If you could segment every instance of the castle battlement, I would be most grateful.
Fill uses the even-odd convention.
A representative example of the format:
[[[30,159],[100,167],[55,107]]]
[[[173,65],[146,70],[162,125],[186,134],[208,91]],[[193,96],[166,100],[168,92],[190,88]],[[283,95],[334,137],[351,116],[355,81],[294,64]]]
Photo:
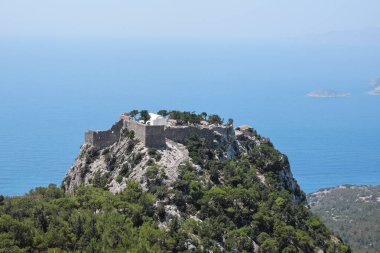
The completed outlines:
[[[142,123],[135,120],[126,114],[122,114],[119,121],[112,126],[110,130],[102,131],[89,131],[85,133],[85,143],[89,143],[100,148],[104,148],[118,142],[121,136],[121,131],[126,128],[130,131],[134,131],[135,137],[141,141],[145,147],[161,149],[166,147],[166,138],[179,143],[184,143],[190,136],[198,136],[205,139],[207,145],[211,146],[216,137],[221,136],[234,136],[234,130],[232,126],[218,126],[212,125],[208,126],[198,125],[176,126],[164,124],[160,125],[151,125]]]
[[[104,148],[113,144],[118,141],[119,142],[121,129],[123,128],[123,122],[124,121],[120,120],[113,125],[110,130],[102,131],[93,131],[91,130],[85,133],[85,143],[89,143],[100,148]]]
[[[130,130],[134,131],[135,135],[135,137],[139,139],[143,144],[145,146],[151,148],[165,148],[166,146],[165,125],[151,125],[143,124],[132,119],[128,117],[127,117],[123,119],[124,125],[128,130]]]

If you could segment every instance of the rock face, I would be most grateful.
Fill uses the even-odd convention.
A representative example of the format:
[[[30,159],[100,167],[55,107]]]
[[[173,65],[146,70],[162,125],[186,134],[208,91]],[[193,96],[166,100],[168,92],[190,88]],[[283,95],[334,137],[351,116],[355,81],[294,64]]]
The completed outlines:
[[[250,150],[263,144],[271,144],[268,139],[260,137],[253,128],[247,125],[240,126],[235,129],[231,126],[201,123],[196,125],[177,126],[173,123],[165,128],[165,146],[159,149],[148,148],[144,145],[147,141],[142,141],[135,136],[135,128],[131,128],[129,124],[122,124],[122,119],[109,130],[102,132],[112,136],[113,144],[103,138],[100,145],[95,145],[90,142],[85,142],[81,147],[79,155],[67,173],[62,183],[64,190],[71,193],[81,184],[87,185],[92,184],[108,189],[114,193],[122,192],[126,185],[126,180],[133,179],[139,182],[146,189],[147,180],[145,176],[151,166],[159,167],[161,173],[165,176],[164,183],[168,185],[178,178],[178,168],[182,163],[187,162],[196,166],[189,155],[186,143],[189,138],[196,137],[201,139],[206,147],[212,152],[212,159],[221,160],[230,160],[244,155]],[[287,157],[279,153],[278,161],[269,161],[262,165],[262,170],[272,166],[278,166],[278,174],[282,187],[293,193],[293,199],[297,202],[304,202],[305,198],[291,172]],[[259,168],[257,175],[264,184],[265,182],[264,174]],[[86,141],[89,133],[95,133],[91,131],[86,133]]]
[[[107,146],[105,143],[110,143],[102,139],[100,144],[95,145],[91,143],[85,142],[81,147],[80,154],[70,168],[63,181],[62,185],[67,192],[73,192],[75,188],[81,184],[102,184],[114,193],[122,191],[125,187],[125,179],[135,179],[145,186],[144,176],[147,168],[153,164],[157,165],[162,168],[167,177],[166,182],[169,183],[175,180],[178,174],[177,170],[179,165],[184,162],[190,160],[187,148],[184,145],[187,139],[193,136],[197,136],[204,140],[206,146],[219,151],[217,159],[232,159],[236,157],[240,154],[239,144],[236,138],[234,129],[229,126],[200,125],[184,126],[171,126],[166,129],[166,147],[159,149],[147,148],[141,140],[133,136],[135,132],[126,124],[122,127],[118,128],[119,134],[112,131],[122,124],[118,121],[110,130],[100,132],[111,133],[120,138],[112,144]],[[95,133],[91,131],[86,133],[86,141],[88,133]]]

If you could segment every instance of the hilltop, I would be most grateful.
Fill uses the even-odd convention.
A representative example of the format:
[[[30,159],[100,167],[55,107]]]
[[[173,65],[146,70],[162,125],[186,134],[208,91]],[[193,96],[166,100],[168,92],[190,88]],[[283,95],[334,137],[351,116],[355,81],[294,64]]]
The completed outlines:
[[[308,194],[307,198],[311,207],[311,210],[320,216],[323,222],[330,228],[341,235],[345,242],[349,243],[352,247],[354,252],[365,252],[372,253],[380,251],[380,186],[361,186],[346,185],[333,188],[322,189],[314,193]]]
[[[328,229],[307,207],[306,197],[293,177],[287,157],[274,148],[270,140],[259,135],[253,127],[246,125],[234,128],[232,118],[225,123],[218,115],[197,114],[192,112],[166,111],[162,110],[156,114],[135,110],[125,114],[108,130],[87,132],[79,154],[63,180],[61,190],[52,184],[47,188],[38,188],[23,197],[5,198],[0,201],[0,224],[6,224],[0,228],[0,248],[30,251],[46,251],[50,249],[60,249],[70,251],[101,252],[310,252],[326,253],[335,252],[348,253],[351,249]]]

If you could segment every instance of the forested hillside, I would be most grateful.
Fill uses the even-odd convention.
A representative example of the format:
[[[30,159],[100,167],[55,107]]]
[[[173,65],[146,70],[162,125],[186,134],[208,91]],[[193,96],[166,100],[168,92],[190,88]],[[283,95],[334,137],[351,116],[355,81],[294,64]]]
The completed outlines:
[[[361,253],[367,252],[370,253],[380,252],[380,186],[341,186],[336,188],[326,189],[308,195],[308,200],[314,213],[318,214],[327,226],[340,234],[342,238],[352,246],[354,252]]]

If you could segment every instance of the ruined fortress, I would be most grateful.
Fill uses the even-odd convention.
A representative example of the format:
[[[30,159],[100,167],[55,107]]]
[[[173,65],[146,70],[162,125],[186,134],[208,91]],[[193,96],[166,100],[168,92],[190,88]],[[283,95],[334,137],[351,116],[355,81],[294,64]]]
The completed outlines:
[[[166,149],[166,139],[168,139],[179,143],[183,143],[190,137],[195,135],[204,138],[207,145],[211,146],[215,138],[222,137],[229,139],[234,137],[234,130],[232,126],[220,126],[212,125],[208,126],[200,125],[195,125],[177,126],[172,124],[160,123],[156,125],[154,124],[147,124],[135,120],[126,114],[122,114],[119,121],[112,126],[110,130],[102,131],[93,131],[91,130],[85,133],[85,143],[88,143],[100,148],[105,148],[119,141],[120,140],[123,129],[127,129],[130,131],[134,131],[135,137],[141,141],[145,147],[149,148]]]

